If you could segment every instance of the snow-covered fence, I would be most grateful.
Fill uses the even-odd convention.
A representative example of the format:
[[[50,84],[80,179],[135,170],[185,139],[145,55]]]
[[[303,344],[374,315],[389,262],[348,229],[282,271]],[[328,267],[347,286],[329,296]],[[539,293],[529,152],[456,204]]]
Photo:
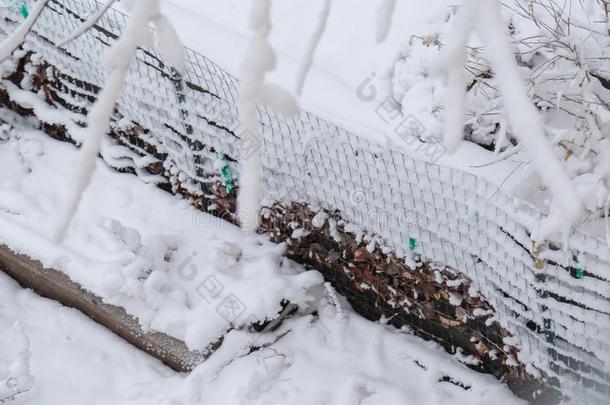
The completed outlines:
[[[535,207],[502,191],[488,181],[457,169],[436,165],[372,143],[305,111],[289,119],[264,108],[259,108],[259,124],[265,146],[265,198],[271,201],[304,202],[314,209],[338,210],[350,227],[376,237],[377,243],[403,257],[421,256],[425,261],[439,262],[465,274],[496,311],[495,319],[515,337],[505,344],[519,346],[519,361],[554,378],[563,393],[594,404],[610,396],[610,250],[606,242],[577,231],[570,236],[566,247],[554,242],[535,246],[529,235],[541,214]],[[143,129],[139,135],[163,157],[164,170],[192,195],[205,194],[211,184],[230,181],[230,173],[237,174],[236,159],[245,150],[261,147],[259,143],[240,141],[245,138],[237,117],[238,80],[205,57],[187,50],[187,73],[181,79],[154,50],[139,49],[114,116],[115,127],[127,131],[134,126]],[[124,27],[126,17],[113,9],[104,15],[94,28],[60,49],[53,44],[66,37],[101,5],[94,0],[51,0],[23,48],[40,54],[56,71],[61,90],[55,103],[88,109],[106,75],[102,57]],[[146,170],[152,159],[137,159],[151,152],[134,144],[135,155],[115,155],[112,148],[105,150],[105,159],[112,161],[130,160],[143,180],[155,182],[158,177]],[[3,8],[0,28],[7,34],[22,17],[18,11]]]

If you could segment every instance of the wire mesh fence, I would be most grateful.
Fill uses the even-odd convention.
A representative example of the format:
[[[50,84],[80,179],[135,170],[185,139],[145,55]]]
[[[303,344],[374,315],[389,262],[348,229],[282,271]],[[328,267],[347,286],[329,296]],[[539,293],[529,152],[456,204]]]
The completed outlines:
[[[466,172],[416,159],[402,151],[376,145],[306,111],[288,119],[265,108],[259,108],[259,125],[264,151],[265,198],[270,201],[301,202],[310,207],[340,212],[343,219],[354,228],[375,236],[379,242],[401,257],[417,255],[430,262],[438,262],[457,270],[472,280],[472,285],[494,308],[496,321],[513,335],[510,344],[519,347],[518,360],[527,365],[530,372],[543,371],[567,395],[589,403],[607,403],[610,393],[610,251],[606,242],[577,231],[570,235],[567,246],[551,242],[535,246],[530,237],[531,228],[542,215],[537,208],[498,189],[497,185]],[[237,165],[243,149],[254,146],[244,144],[237,111],[239,81],[207,58],[187,49],[187,70],[184,78],[176,73],[155,50],[140,48],[130,70],[114,116],[115,125],[134,124],[147,130],[141,135],[160,153],[166,155],[166,169],[194,194],[205,194],[209,183],[226,180],[226,173],[219,172],[217,162],[221,158],[232,175],[237,173]],[[59,95],[67,104],[87,110],[107,75],[103,61],[105,52],[116,40],[126,25],[126,16],[112,9],[88,32],[62,48],[53,45],[71,33],[101,5],[94,0],[51,0],[23,47],[42,56],[57,72],[62,87]],[[2,9],[1,31],[6,35],[22,17],[16,10]]]

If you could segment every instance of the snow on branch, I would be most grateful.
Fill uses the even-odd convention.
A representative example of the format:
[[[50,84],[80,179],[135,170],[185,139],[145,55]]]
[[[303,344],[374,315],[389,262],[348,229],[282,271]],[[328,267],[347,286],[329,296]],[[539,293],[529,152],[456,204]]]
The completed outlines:
[[[56,43],[56,47],[62,47],[79,37],[92,28],[101,18],[107,11],[117,0],[107,0],[103,7],[101,8],[87,20],[72,34],[66,38]]]
[[[456,23],[454,23],[447,52],[447,59],[448,73],[446,97],[445,103],[447,107],[445,113],[445,129],[444,140],[447,151],[451,152],[456,150],[463,138],[464,128],[464,117],[466,113],[466,79],[464,70],[464,66],[466,62],[467,46],[471,31],[473,30],[478,10],[476,2],[481,0],[465,0],[463,4],[458,11],[456,17]]]
[[[160,15],[159,0],[138,0],[133,6],[132,13],[125,31],[107,54],[107,62],[111,70],[110,75],[98,96],[97,100],[88,115],[88,125],[75,169],[76,175],[74,186],[69,195],[66,210],[62,213],[58,227],[54,236],[56,240],[63,240],[66,232],[77,210],[84,192],[87,188],[93,175],[103,136],[110,131],[110,122],[116,101],[121,93],[123,82],[127,74],[131,61],[134,56],[139,44],[146,40],[150,34],[148,27],[149,22],[161,23],[163,27],[159,32],[165,53],[169,52],[169,59],[180,64],[179,67],[184,68],[184,61],[176,61],[184,52],[173,29],[166,27],[169,23]],[[179,50],[167,50],[171,46],[179,47]]]
[[[40,16],[41,15],[49,0],[39,0],[33,8],[28,17],[18,27],[11,35],[7,37],[0,47],[0,63],[4,62],[17,48],[23,44],[26,36],[31,30],[33,26]]]
[[[276,55],[268,40],[271,27],[270,15],[271,5],[271,0],[254,0],[251,16],[250,26],[254,33],[250,40],[249,45],[242,67],[242,83],[240,93],[240,103],[239,116],[242,127],[242,144],[241,155],[240,182],[237,200],[238,215],[243,230],[254,231],[258,228],[260,207],[263,194],[263,167],[262,160],[264,143],[258,129],[257,120],[257,108],[259,104],[267,106],[283,114],[291,114],[297,111],[298,107],[293,97],[287,92],[276,85],[265,83],[265,75],[276,67]]]
[[[515,135],[524,146],[543,182],[550,190],[553,196],[554,206],[548,217],[544,219],[539,229],[536,229],[532,236],[533,240],[540,240],[554,233],[567,230],[579,220],[584,210],[583,205],[566,171],[554,151],[546,136],[544,123],[541,115],[530,98],[516,62],[500,11],[500,6],[497,0],[466,0],[460,13],[462,17],[457,22],[460,26],[456,30],[455,44],[449,49],[453,54],[452,67],[449,72],[448,100],[452,103],[446,105],[449,118],[447,124],[457,127],[446,131],[449,136],[445,143],[455,146],[463,136],[463,120],[457,116],[464,113],[465,85],[463,78],[464,53],[456,51],[458,46],[465,46],[465,40],[474,27],[470,21],[477,7],[476,25],[485,48],[485,53],[493,70],[496,83],[503,98],[504,107]],[[459,65],[460,72],[456,71]]]
[[[396,0],[381,0],[382,2],[379,6],[377,13],[377,22],[376,41],[379,43],[384,42],[388,36],[392,20],[396,5]]]
[[[181,74],[186,73],[186,54],[185,49],[175,29],[166,16],[162,14],[158,14],[153,20],[155,26],[157,30],[159,39],[158,44],[159,49],[162,54],[169,63],[172,66]]]
[[[308,45],[303,62],[300,68],[297,80],[296,93],[300,95],[302,92],[307,76],[313,62],[314,55],[326,28],[330,11],[332,0],[325,0],[324,6],[320,14],[316,29]]]

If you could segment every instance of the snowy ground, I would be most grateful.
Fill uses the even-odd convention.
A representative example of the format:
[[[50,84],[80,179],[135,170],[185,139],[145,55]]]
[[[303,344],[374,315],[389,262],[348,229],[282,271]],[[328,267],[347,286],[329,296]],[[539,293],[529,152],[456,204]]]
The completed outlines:
[[[0,387],[4,382],[7,371],[6,367],[15,357],[14,349],[15,335],[13,325],[19,320],[30,343],[30,367],[34,381],[31,392],[17,397],[17,401],[8,404],[47,404],[80,405],[85,403],[94,404],[145,404],[156,403],[166,393],[176,389],[184,378],[168,369],[158,361],[140,352],[75,310],[66,308],[52,301],[41,298],[28,290],[24,290],[4,274],[0,274]]]
[[[178,375],[114,337],[79,314],[22,290],[2,275],[0,281],[0,381],[7,378],[6,368],[15,359],[13,323],[20,321],[31,342],[31,372],[34,382],[29,403],[70,404],[94,403],[229,404],[386,404],[505,403],[518,403],[502,385],[489,376],[474,373],[434,345],[385,326],[368,322],[356,315],[325,286],[318,272],[303,272],[301,267],[281,257],[283,247],[274,245],[260,237],[244,237],[237,228],[191,209],[186,203],[140,182],[135,176],[118,174],[98,162],[98,169],[64,245],[55,245],[48,238],[60,206],[76,148],[53,140],[39,132],[3,127],[0,133],[0,161],[4,162],[0,178],[0,242],[60,269],[110,302],[126,306],[145,325],[183,339],[193,348],[202,348],[228,329],[250,319],[262,319],[276,315],[283,297],[319,313],[318,317],[305,314],[286,323],[280,330],[261,339],[264,344],[286,335],[268,348],[247,354],[254,335],[241,331],[229,331],[220,350],[190,375]],[[220,309],[229,295],[239,300],[245,311],[231,320]],[[469,389],[444,381],[448,378]]]
[[[30,342],[32,389],[12,404],[157,404],[163,405],[196,404],[380,404],[445,404],[451,401],[474,404],[503,403],[520,403],[509,395],[506,389],[490,377],[481,376],[469,371],[432,345],[426,344],[411,336],[394,332],[380,325],[374,325],[348,312],[338,319],[335,310],[329,307],[321,314],[321,319],[305,318],[292,321],[285,327],[292,332],[271,348],[245,356],[239,342],[243,336],[231,335],[221,350],[189,376],[173,372],[154,359],[140,352],[78,312],[37,296],[0,273],[0,354],[0,385],[5,377],[7,363],[13,360],[14,322],[20,322]],[[437,381],[447,374],[459,377],[461,382],[473,387],[467,391],[450,383]]]

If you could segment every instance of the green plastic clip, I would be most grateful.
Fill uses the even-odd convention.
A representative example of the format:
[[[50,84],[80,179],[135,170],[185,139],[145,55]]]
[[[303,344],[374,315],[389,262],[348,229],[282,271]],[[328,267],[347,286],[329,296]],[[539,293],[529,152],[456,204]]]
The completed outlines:
[[[575,272],[574,276],[578,279],[583,279],[585,276],[585,269],[574,266],[575,268]],[[580,262],[579,258],[580,252],[576,251],[575,255],[574,253],[572,257],[572,258],[575,264],[579,266]]]
[[[220,173],[222,177],[223,184],[227,192],[228,193],[232,193],[234,189],[234,183],[232,174],[231,170],[229,166],[226,162],[226,157],[223,153],[219,159],[224,163],[220,169]]]
[[[25,18],[23,19],[27,19],[29,15],[29,13],[26,1],[24,1],[26,0],[22,1],[20,7],[19,7],[21,15]]]
[[[408,243],[409,250],[412,252],[415,252],[416,249],[418,244],[416,239],[414,238],[409,238]]]

